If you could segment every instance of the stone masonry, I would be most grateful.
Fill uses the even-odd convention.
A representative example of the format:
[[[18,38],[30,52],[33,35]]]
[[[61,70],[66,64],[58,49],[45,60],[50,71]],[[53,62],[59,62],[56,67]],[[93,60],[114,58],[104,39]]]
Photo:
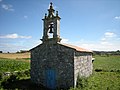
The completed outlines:
[[[42,84],[42,85],[46,86],[46,81],[47,81],[45,77],[45,72],[50,69],[55,71],[56,75],[55,78],[56,76],[56,86],[54,87],[59,88],[68,88],[74,85],[74,79],[73,81],[74,77],[74,50],[67,48],[59,44],[49,45],[43,44],[39,46],[33,50],[32,49],[31,56],[32,54],[31,59],[32,57],[31,62],[31,77],[32,81],[38,84]]]
[[[58,15],[58,10],[54,16],[54,10],[51,2],[50,7],[48,10],[48,16],[46,13],[43,20],[44,24],[43,35],[42,39],[42,43],[29,51],[31,51],[31,81],[39,85],[40,84],[48,88],[53,89],[66,89],[72,87],[76,87],[76,84],[78,76],[82,76],[87,77],[91,75],[92,73],[93,66],[92,63],[92,52],[88,50],[78,47],[72,45],[64,44],[60,43],[61,40],[60,35],[60,18]],[[51,38],[49,37],[49,33],[53,33],[53,37]]]
[[[92,73],[93,68],[92,59],[92,53],[80,52],[76,51],[78,52],[75,52],[74,61],[74,69],[75,73],[74,71],[74,77],[75,83],[74,83],[76,87],[76,84],[78,76],[83,77],[87,77],[91,75]]]

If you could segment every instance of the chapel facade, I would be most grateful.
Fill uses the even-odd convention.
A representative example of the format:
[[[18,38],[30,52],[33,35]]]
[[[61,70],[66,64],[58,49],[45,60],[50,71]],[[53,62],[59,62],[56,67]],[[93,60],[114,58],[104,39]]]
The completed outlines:
[[[92,60],[92,51],[87,50],[76,46],[61,43],[60,32],[60,17],[57,10],[55,14],[55,11],[51,2],[48,10],[48,14],[45,14],[44,18],[42,19],[43,21],[43,35],[42,40],[41,38],[42,43],[32,49],[31,50],[31,81],[39,85],[40,84],[48,88],[53,89],[66,89],[72,87],[76,87],[78,75],[80,77],[84,76],[85,77],[91,76],[93,67]],[[50,36],[51,35],[53,36]]]

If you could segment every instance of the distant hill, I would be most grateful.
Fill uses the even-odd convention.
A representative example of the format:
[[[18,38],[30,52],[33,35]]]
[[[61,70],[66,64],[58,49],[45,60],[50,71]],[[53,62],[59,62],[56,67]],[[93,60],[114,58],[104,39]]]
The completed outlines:
[[[120,50],[116,50],[118,51],[93,51],[93,54],[96,55],[120,55]]]

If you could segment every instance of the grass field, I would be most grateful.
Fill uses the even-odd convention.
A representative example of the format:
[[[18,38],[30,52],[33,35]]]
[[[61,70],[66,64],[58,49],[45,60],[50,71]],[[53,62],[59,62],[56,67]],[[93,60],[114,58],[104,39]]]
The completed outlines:
[[[120,56],[108,56],[110,57],[104,56],[105,57],[101,56],[93,56],[95,57],[95,61],[93,62],[94,66],[93,75],[92,74],[89,78],[85,79],[81,79],[79,84],[77,88],[73,89],[72,87],[71,90],[120,90]],[[30,69],[30,64],[29,60],[30,60],[29,58],[30,54],[26,54],[22,53],[21,55],[16,54],[15,53],[11,59],[6,59],[9,57],[6,58],[4,54],[4,57],[2,56],[0,56],[1,57],[0,60],[0,72],[8,72],[19,71],[23,70]],[[8,88],[13,88],[13,87],[21,89],[26,88],[30,88],[34,89],[31,85],[30,80],[26,79],[27,80],[22,80],[15,82],[10,83],[7,85],[11,87]],[[26,58],[24,57],[25,55],[26,57]],[[9,55],[10,55],[9,53],[8,57]],[[19,59],[18,57],[19,55]],[[2,89],[4,89],[3,87]],[[14,85],[15,84],[17,85]]]
[[[17,60],[19,59],[15,60],[16,59],[8,59],[0,58],[0,72],[8,72],[19,71],[27,69],[30,69],[30,63],[29,62],[22,59]]]
[[[89,78],[88,79],[88,87],[86,87],[90,89],[88,90],[120,90],[120,56],[113,56],[105,57],[97,56],[95,57],[96,59],[94,63],[94,70],[98,70],[98,72],[96,72],[94,71],[93,75]]]
[[[103,71],[108,71],[106,72],[112,71],[110,72],[120,70],[120,56],[111,56],[107,57],[95,56],[95,60],[96,59],[94,63],[93,62],[94,66],[94,69],[99,69],[100,70],[101,69]]]

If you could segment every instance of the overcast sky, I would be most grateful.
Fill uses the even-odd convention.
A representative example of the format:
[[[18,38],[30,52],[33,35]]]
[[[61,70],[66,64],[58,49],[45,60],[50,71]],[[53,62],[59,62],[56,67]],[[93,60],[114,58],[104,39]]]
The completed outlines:
[[[32,48],[41,43],[40,39],[42,38],[43,28],[43,24],[42,20],[44,16],[48,11],[47,10],[51,1],[53,2],[53,5],[54,9],[59,11],[59,16],[61,17],[60,28],[60,35],[62,39],[62,43],[66,43],[75,45],[88,49],[93,50],[108,51],[115,50],[120,50],[120,0],[0,0],[0,51],[8,52],[15,52],[21,50],[28,50]]]

